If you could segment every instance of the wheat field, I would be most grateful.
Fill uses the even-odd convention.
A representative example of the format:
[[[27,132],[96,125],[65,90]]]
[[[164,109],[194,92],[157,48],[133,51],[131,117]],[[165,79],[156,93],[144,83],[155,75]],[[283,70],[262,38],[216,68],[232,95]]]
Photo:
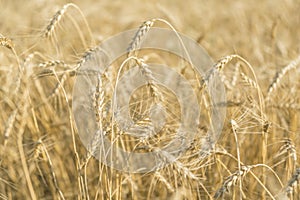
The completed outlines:
[[[300,200],[300,167],[298,159],[300,144],[300,81],[300,2],[296,0],[273,1],[269,0],[255,1],[223,1],[169,0],[145,2],[136,0],[120,1],[60,1],[30,0],[23,2],[14,0],[0,2],[0,199],[117,199],[172,199],[176,200],[191,199],[272,199]],[[194,137],[177,159],[172,159],[160,149],[174,139],[182,121],[182,103],[172,91],[157,82],[156,76],[169,76],[147,64],[151,61],[175,66],[172,70],[187,80],[191,87],[182,88],[186,92],[191,88],[196,92],[194,100],[199,102],[200,122],[194,131]],[[166,165],[144,173],[134,173],[113,168],[95,158],[103,153],[95,143],[86,148],[82,132],[90,127],[104,133],[110,143],[130,152],[143,153],[155,153],[167,161]],[[178,36],[177,32],[186,35],[203,47],[212,60],[207,62],[211,70],[206,74],[199,74],[193,65],[179,59],[175,55],[158,51],[154,49],[142,50],[137,49],[148,32],[156,27],[164,28]],[[86,80],[83,68],[99,64],[97,57],[101,52],[99,45],[112,36],[130,29],[136,29],[137,33],[128,46],[128,54],[117,59],[110,67],[87,78],[94,89],[90,96],[92,101],[81,104],[90,114],[77,113],[76,101],[84,94],[86,88],[76,90],[78,80]],[[120,78],[134,66],[141,72],[145,85],[136,89],[128,101],[131,120],[117,121],[117,113],[111,111],[118,92],[121,103],[126,80]],[[120,126],[127,126],[132,120],[137,126],[149,128],[152,117],[160,118],[161,111],[168,114],[164,119],[165,125],[156,134],[139,138],[129,134],[127,130],[136,130],[134,126],[125,130]],[[218,79],[224,87],[225,101],[213,106],[208,87],[212,79]],[[224,110],[224,120],[218,121],[218,116],[211,115],[214,106]],[[223,127],[218,135],[210,127]],[[188,114],[186,124],[192,124],[193,116]],[[160,112],[156,113],[151,109],[157,104]],[[191,99],[183,105],[191,105]],[[151,164],[152,160],[147,160],[146,164]]]

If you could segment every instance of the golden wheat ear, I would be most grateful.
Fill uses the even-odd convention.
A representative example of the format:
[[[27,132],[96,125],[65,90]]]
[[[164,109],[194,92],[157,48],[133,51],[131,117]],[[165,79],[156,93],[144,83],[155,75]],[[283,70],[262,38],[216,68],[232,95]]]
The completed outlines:
[[[0,39],[0,46],[2,46],[10,50],[11,50],[15,57],[19,68],[20,73],[21,72],[23,71],[20,64],[19,58],[16,52],[14,47],[15,45],[12,40],[6,37],[3,37],[1,33],[0,36],[1,34]]]
[[[286,74],[290,71],[297,68],[297,67],[300,63],[300,56],[297,57],[297,58],[280,70],[275,76],[273,80],[268,89],[267,94],[266,100],[269,101],[272,95],[276,90],[280,84],[281,81],[285,75]]]
[[[72,3],[67,3],[69,4],[65,4],[60,10],[58,10],[50,20],[50,21],[43,32],[42,33],[42,37],[45,38],[49,38],[53,36],[55,31],[59,25],[59,24],[64,16],[68,15],[67,14],[68,9],[72,8],[76,10],[78,12],[82,19],[87,29],[89,35],[93,45],[96,42],[94,42],[92,33],[88,23],[84,15],[81,10],[76,4]],[[83,42],[84,46],[87,46],[83,35],[80,27],[74,19],[70,16],[68,16],[70,20],[71,21],[78,32],[82,42]]]
[[[14,45],[11,39],[4,37],[0,37],[0,45],[9,49],[13,51],[14,49]]]
[[[137,50],[139,46],[140,46],[143,39],[146,35],[150,29],[154,24],[154,21],[156,20],[150,20],[143,22],[143,23],[139,28],[132,40],[128,48],[128,57],[133,56],[135,51],[136,50]]]

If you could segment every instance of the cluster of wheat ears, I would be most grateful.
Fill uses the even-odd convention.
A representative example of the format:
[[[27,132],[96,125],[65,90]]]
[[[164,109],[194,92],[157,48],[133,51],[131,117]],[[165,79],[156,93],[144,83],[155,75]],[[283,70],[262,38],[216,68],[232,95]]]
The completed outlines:
[[[0,33],[0,75],[1,79],[0,96],[0,134],[0,199],[179,199],[300,199],[300,170],[297,157],[299,152],[299,115],[300,103],[299,99],[300,55],[277,72],[266,91],[261,89],[254,67],[242,56],[235,54],[224,57],[211,66],[210,72],[201,77],[189,63],[185,62],[175,70],[188,80],[195,90],[201,111],[201,122],[193,140],[179,158],[160,168],[148,173],[129,173],[113,169],[93,157],[91,152],[86,150],[79,138],[72,111],[72,94],[75,77],[81,75],[81,66],[95,62],[95,52],[100,51],[88,23],[79,7],[70,3],[63,6],[52,18],[41,34],[35,37],[36,41],[23,52],[19,52],[13,40]],[[120,59],[122,64],[115,62],[106,71],[97,73],[95,89],[91,96],[93,103],[88,109],[93,109],[97,126],[112,143],[118,143],[119,147],[129,151],[144,152],[155,152],[173,139],[180,124],[180,104],[172,92],[158,84],[147,64],[149,60],[170,64],[180,62],[173,55],[149,50],[137,52],[137,48],[152,27],[157,26],[166,27],[175,32],[175,28],[165,20],[157,18],[143,22],[129,46],[129,53]],[[147,82],[145,86],[137,89],[131,98],[129,107],[132,120],[138,125],[146,126],[149,122],[149,111],[152,105],[158,102],[165,107],[166,114],[165,125],[157,134],[142,138],[136,138],[119,130],[113,114],[107,108],[111,105],[112,93],[119,79],[132,65],[138,66]],[[220,138],[213,138],[209,129],[212,122],[210,98],[205,86],[216,75],[222,82],[226,90],[226,101],[221,103],[226,110],[226,116]],[[73,39],[78,40],[74,46],[64,46],[63,43],[70,38],[59,33],[66,30],[60,25],[63,20],[73,31]],[[95,151],[92,143],[91,151]]]

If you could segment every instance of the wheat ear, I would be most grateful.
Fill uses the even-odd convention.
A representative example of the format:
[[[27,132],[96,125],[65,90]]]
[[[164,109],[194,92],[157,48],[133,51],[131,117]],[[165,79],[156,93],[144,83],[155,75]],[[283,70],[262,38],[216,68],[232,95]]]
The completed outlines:
[[[88,60],[92,58],[92,55],[97,51],[101,49],[97,46],[98,47],[93,47],[86,50],[83,54],[83,55],[77,63],[75,69],[75,70],[80,69]]]
[[[242,166],[241,169],[235,172],[231,175],[226,178],[221,188],[217,190],[217,191],[214,196],[215,199],[217,199],[221,197],[226,193],[229,192],[231,187],[235,185],[238,181],[242,181],[240,180],[245,177],[246,174],[250,171],[252,167],[250,166]]]
[[[243,179],[249,172],[263,188],[267,193],[270,197],[271,199],[275,200],[275,198],[272,194],[259,179],[252,171],[254,168],[261,167],[266,168],[272,172],[278,181],[278,182],[282,188],[284,186],[278,176],[272,168],[267,165],[263,164],[257,164],[255,165],[245,165],[241,167],[241,169],[236,171],[231,175],[226,178],[221,187],[216,192],[214,196],[215,199],[219,199],[221,197],[226,193],[230,192],[230,188],[233,186],[235,186],[240,179]]]
[[[300,168],[297,168],[295,172],[288,182],[286,188],[286,192],[287,194],[291,194],[293,193],[293,189],[295,185],[296,186],[300,180]]]
[[[0,37],[0,45],[9,49],[13,51],[14,49],[14,44],[11,39],[4,37]]]
[[[174,192],[175,190],[174,188],[166,179],[159,171],[156,171],[154,174],[155,178],[156,176],[158,180],[166,186],[169,191]]]
[[[4,133],[4,145],[5,147],[7,143],[10,135],[13,128],[13,126],[15,122],[17,114],[17,110],[14,110],[11,114],[9,118],[8,119],[6,127]]]
[[[68,7],[69,7],[67,3],[66,5],[64,5],[61,9],[57,11],[50,21],[46,28],[44,34],[43,32],[43,37],[48,38],[52,35],[55,29],[61,20],[61,19],[65,13]]]
[[[266,100],[269,101],[272,94],[277,89],[280,82],[284,76],[285,74],[294,69],[299,65],[300,61],[300,56],[298,56],[298,57],[282,69],[281,70],[281,71],[277,73],[274,79],[270,85],[268,89]]]
[[[65,4],[61,9],[57,11],[50,21],[45,30],[42,36],[42,37],[49,38],[53,33],[55,29],[58,25],[60,22],[62,18],[65,14],[68,8],[72,7],[73,8],[77,10],[81,16],[84,22],[86,27],[87,27],[88,32],[90,35],[91,39],[93,39],[91,30],[87,22],[85,17],[80,9],[76,4],[72,3],[67,3],[69,4]]]
[[[22,74],[23,71],[21,67],[20,60],[19,62],[19,57],[18,57],[14,47],[15,45],[12,41],[11,39],[1,36],[0,37],[0,46],[6,47],[8,49],[12,51],[16,59],[19,69],[19,70]]]
[[[45,68],[50,67],[59,66],[59,65],[64,67],[66,68],[70,66],[68,65],[63,61],[59,60],[48,60],[50,61],[46,61],[38,64],[38,67],[41,68]]]
[[[128,48],[128,57],[134,56],[133,55],[135,51],[141,44],[141,43],[145,36],[153,25],[155,20],[153,19],[151,20],[145,21],[139,28],[132,40]]]

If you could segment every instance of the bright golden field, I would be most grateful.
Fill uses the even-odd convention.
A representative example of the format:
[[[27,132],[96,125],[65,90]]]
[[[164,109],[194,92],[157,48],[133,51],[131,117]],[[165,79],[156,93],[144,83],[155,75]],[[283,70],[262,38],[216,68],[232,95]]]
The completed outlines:
[[[300,150],[300,0],[223,1],[169,0],[156,1],[123,0],[51,1],[42,0],[10,1],[0,0],[0,199],[106,199],[150,199],[192,200],[197,199],[284,199],[300,200],[300,167],[298,158]],[[190,63],[181,62],[172,54],[158,52],[154,49],[138,52],[133,48],[127,63],[125,55],[105,70],[88,80],[95,88],[90,95],[91,101],[82,106],[92,113],[91,117],[82,113],[82,128],[94,126],[112,143],[127,152],[144,153],[155,153],[164,159],[172,162],[160,168],[144,173],[131,173],[109,167],[92,156],[95,152],[92,144],[88,152],[79,136],[82,132],[75,120],[81,113],[75,113],[73,92],[76,78],[84,74],[82,67],[97,63],[97,46],[110,37],[127,30],[141,27],[130,45],[140,44],[148,31],[155,27],[166,28],[172,32],[177,31],[191,38],[204,48],[213,60],[208,74],[198,74]],[[158,75],[146,63],[152,61],[175,65],[174,70],[187,80],[193,89],[201,114],[200,122],[194,132],[195,136],[176,160],[159,149],[174,139],[183,119],[181,104],[174,92],[159,84],[154,77]],[[142,138],[131,135],[120,127],[116,121],[118,113],[111,112],[113,93],[121,76],[131,67],[130,63],[136,65],[148,82],[133,92],[129,102],[129,116],[136,126],[150,127],[153,114],[153,105],[158,102],[166,114],[164,126],[154,135]],[[227,100],[214,105],[207,88],[213,76],[224,85]],[[226,112],[225,120],[216,121],[211,112],[214,107],[222,107]],[[223,128],[218,138],[211,126],[223,123]],[[113,152],[108,159],[117,160]],[[183,105],[189,105],[189,99]],[[153,160],[146,160],[147,165]]]

